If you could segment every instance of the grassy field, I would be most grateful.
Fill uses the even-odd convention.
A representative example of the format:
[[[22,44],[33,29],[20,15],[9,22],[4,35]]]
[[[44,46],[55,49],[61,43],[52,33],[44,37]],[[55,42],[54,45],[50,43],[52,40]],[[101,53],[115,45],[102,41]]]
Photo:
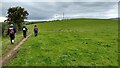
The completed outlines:
[[[1,31],[0,36],[0,58],[1,60],[2,52],[2,35],[1,32],[2,34],[2,30],[1,27],[2,29],[2,24],[0,24],[0,33]]]
[[[22,38],[22,33],[18,34],[17,33],[15,40],[15,44],[13,45],[10,44],[10,40],[9,37],[3,37],[2,40],[2,55],[3,55],[16,45]]]
[[[14,45],[12,45],[11,45],[9,36],[3,36],[1,40],[0,38],[1,41],[2,39],[2,49],[0,57],[1,57],[7,53],[8,51],[14,47],[15,47],[15,44],[16,45],[23,39],[23,35],[22,32],[17,32],[15,37],[15,41]],[[30,33],[29,31],[28,34]]]
[[[118,22],[115,20],[108,20],[100,19],[102,20],[96,19],[72,19],[74,20],[55,21],[47,23],[41,23],[37,24],[39,28],[39,35],[36,37],[34,37],[34,34],[21,46],[18,53],[15,58],[10,60],[5,66],[117,66],[118,64],[118,42],[117,44],[118,38]],[[26,27],[29,27],[29,30],[33,30],[34,23],[33,25],[29,25]],[[3,40],[4,42],[4,39]]]

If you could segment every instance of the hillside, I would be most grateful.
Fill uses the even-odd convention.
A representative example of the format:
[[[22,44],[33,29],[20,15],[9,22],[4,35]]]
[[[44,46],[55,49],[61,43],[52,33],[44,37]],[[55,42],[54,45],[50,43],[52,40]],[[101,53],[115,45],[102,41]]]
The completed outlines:
[[[117,41],[118,37],[118,23],[116,20],[92,19],[71,19],[73,20],[55,21],[51,22],[37,23],[37,25],[39,28],[39,33],[37,37],[34,37],[34,34],[21,46],[15,58],[11,60],[4,66],[117,66],[118,64],[118,45]],[[31,24],[33,25],[27,25],[28,29],[29,32],[33,32],[33,28],[35,24]],[[19,37],[21,37],[20,35]]]

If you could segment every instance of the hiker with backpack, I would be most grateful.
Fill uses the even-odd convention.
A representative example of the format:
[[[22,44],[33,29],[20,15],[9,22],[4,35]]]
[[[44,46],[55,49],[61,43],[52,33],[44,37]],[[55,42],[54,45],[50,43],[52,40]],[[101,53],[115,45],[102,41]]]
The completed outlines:
[[[16,30],[13,25],[12,23],[8,29],[8,31],[7,35],[9,35],[11,44],[14,44],[15,34],[16,34]]]
[[[38,28],[36,24],[34,27],[34,35],[37,36],[38,34]]]
[[[23,33],[23,37],[26,38],[27,30],[28,30],[25,25],[24,27],[23,25],[22,29]]]

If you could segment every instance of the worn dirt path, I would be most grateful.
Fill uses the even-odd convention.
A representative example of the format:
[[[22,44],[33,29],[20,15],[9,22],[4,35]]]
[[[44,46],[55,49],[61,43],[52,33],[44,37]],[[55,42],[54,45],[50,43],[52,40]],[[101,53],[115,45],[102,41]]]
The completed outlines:
[[[18,48],[29,38],[32,34],[33,33],[30,34],[25,38],[21,41],[13,48],[0,59],[0,68],[3,66],[1,65],[3,65],[9,61],[9,60],[15,56],[16,53],[17,55]]]

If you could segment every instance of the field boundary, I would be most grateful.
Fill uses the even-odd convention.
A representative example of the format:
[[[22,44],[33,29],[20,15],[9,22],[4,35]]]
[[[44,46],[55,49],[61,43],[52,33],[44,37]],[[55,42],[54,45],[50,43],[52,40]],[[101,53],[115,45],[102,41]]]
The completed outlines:
[[[33,33],[30,34],[25,38],[20,41],[16,46],[15,44],[15,47],[8,51],[2,58],[1,60],[0,58],[0,66],[1,68],[3,64],[4,65],[6,63],[17,54],[19,46],[20,47],[32,34]]]

